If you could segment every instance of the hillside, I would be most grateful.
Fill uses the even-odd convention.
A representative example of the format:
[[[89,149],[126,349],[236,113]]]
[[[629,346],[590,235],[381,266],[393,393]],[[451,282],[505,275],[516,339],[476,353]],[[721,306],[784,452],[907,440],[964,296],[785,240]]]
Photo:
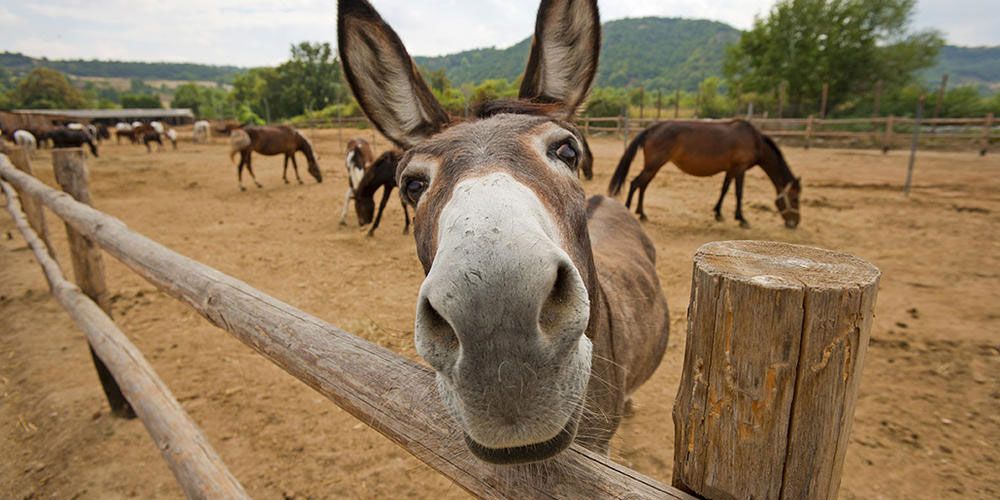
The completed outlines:
[[[174,80],[231,82],[233,77],[245,69],[232,66],[217,66],[187,63],[165,63],[83,60],[59,60],[37,59],[17,53],[4,52],[0,54],[0,67],[18,75],[26,73],[36,67],[48,67],[72,75],[81,77],[120,78],[147,80]]]
[[[604,24],[604,37],[597,85],[608,86],[645,85],[650,87],[694,89],[701,80],[707,77],[720,74],[725,47],[739,38],[739,31],[723,23],[704,20],[650,17],[646,18],[614,20]],[[488,48],[471,50],[438,57],[416,57],[418,64],[432,70],[445,69],[450,80],[456,85],[492,78],[516,79],[522,72],[530,46],[530,37],[507,49]]]
[[[928,82],[938,83],[945,72],[950,75],[950,86],[965,84],[974,84],[987,87],[993,90],[1000,90],[1000,46],[990,47],[967,47],[945,46],[940,53],[937,66],[925,71],[923,75]]]

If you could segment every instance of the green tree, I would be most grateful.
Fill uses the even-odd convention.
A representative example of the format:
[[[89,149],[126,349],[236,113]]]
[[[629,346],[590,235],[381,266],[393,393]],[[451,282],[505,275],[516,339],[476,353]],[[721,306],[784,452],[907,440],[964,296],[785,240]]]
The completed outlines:
[[[189,83],[177,87],[171,106],[175,108],[189,108],[198,118],[214,119],[223,117],[226,106],[227,92],[220,88],[205,87],[197,84]]]
[[[121,95],[121,104],[123,108],[130,109],[138,109],[163,108],[162,103],[158,95],[148,94],[125,93]]]
[[[828,109],[832,110],[858,96],[870,94],[877,81],[882,80],[888,90],[898,89],[913,81],[917,71],[932,65],[943,42],[936,32],[910,33],[908,29],[916,0],[780,0],[772,9],[766,19],[756,19],[752,29],[744,33],[737,44],[728,49],[723,71],[739,93],[746,92],[773,93],[783,81],[787,82],[789,111],[800,116],[817,108],[823,84],[829,83]]]
[[[78,109],[87,107],[88,101],[81,92],[70,84],[66,76],[59,72],[48,68],[36,68],[18,82],[17,86],[9,94],[9,104],[14,107],[34,109]]]
[[[732,115],[735,111],[734,104],[718,92],[722,81],[717,77],[705,78],[699,85],[696,101],[696,109],[699,117],[704,118],[719,118]]]

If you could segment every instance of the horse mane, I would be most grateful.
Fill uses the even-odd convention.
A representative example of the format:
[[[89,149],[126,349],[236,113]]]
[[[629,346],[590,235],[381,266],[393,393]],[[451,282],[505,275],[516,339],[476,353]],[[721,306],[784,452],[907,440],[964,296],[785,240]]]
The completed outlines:
[[[779,186],[777,182],[775,182],[776,189],[781,189],[789,182],[794,182],[796,179],[789,166],[782,152],[774,140],[769,136],[761,132],[759,132],[761,139],[765,146],[771,150],[777,159],[779,173],[783,175],[786,179],[782,179],[783,184]]]
[[[302,142],[304,144],[303,151],[306,155],[308,159],[314,162],[317,161],[314,148],[310,140],[303,134],[299,130],[291,129],[292,131]]]

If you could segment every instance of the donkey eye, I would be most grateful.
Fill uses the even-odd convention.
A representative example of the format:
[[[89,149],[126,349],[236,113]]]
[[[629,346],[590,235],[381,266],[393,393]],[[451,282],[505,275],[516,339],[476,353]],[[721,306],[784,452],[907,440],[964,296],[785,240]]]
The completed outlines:
[[[407,199],[412,205],[416,205],[423,193],[426,191],[428,184],[426,180],[418,178],[412,178],[404,180],[404,189],[403,187],[404,194]]]
[[[567,140],[560,143],[556,143],[552,148],[552,154],[561,161],[571,168],[575,168],[578,160],[579,154],[576,148],[570,140]]]

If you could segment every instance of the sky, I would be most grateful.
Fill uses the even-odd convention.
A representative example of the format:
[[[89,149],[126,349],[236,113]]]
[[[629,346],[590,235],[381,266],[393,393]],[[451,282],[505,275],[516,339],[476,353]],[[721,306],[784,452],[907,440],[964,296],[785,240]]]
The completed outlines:
[[[19,52],[38,57],[187,62],[249,66],[275,65],[287,59],[290,45],[303,40],[336,42],[336,0],[0,0],[0,50]],[[439,55],[479,47],[507,47],[527,37],[532,31],[538,0],[371,0],[385,19],[396,29],[412,55]],[[917,29],[933,28],[942,32],[948,43],[967,46],[1000,45],[1000,30],[995,28],[1000,17],[1000,0],[918,0],[913,26]],[[743,29],[751,27],[754,17],[765,15],[776,0],[599,0],[603,20],[645,16],[661,16],[712,19]]]

